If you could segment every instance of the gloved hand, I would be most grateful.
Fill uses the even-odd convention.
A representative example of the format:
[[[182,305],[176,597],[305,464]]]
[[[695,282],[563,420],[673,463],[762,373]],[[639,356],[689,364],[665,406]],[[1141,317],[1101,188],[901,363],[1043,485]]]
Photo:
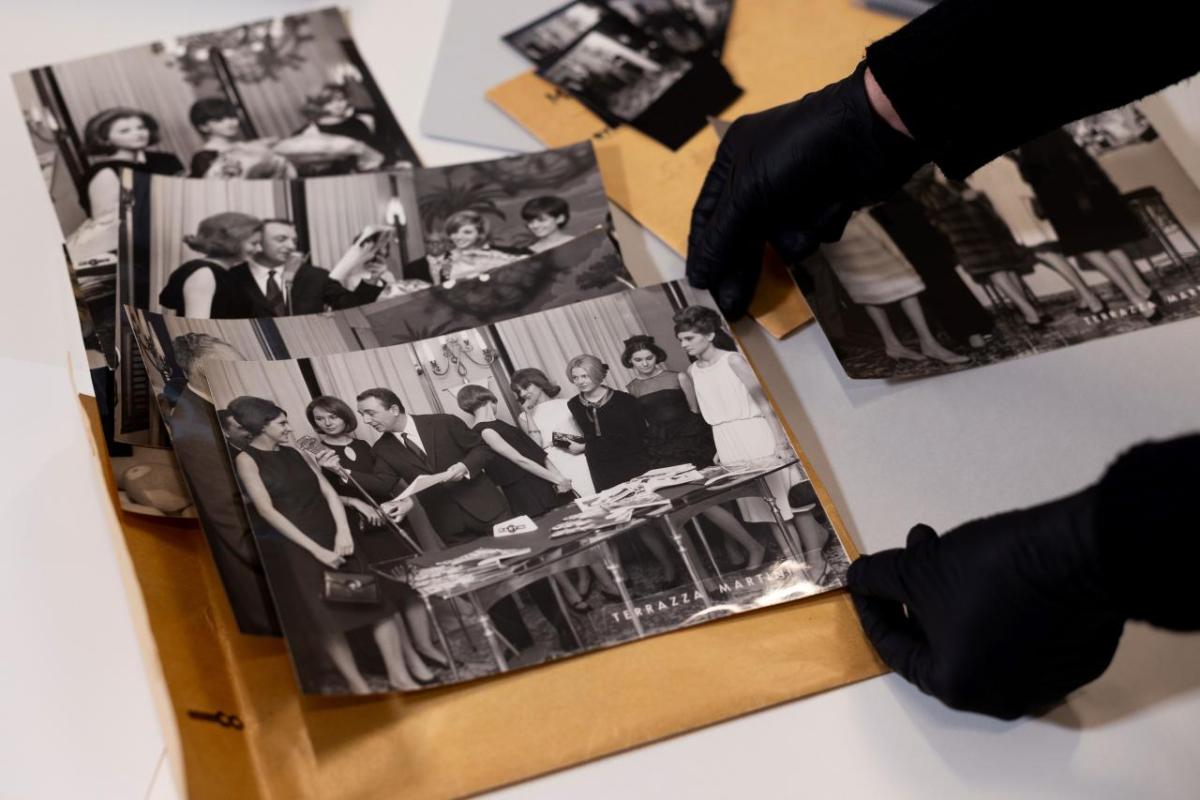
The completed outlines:
[[[688,245],[687,278],[694,287],[710,290],[723,312],[732,319],[742,316],[750,304],[760,273],[765,243],[769,241],[785,260],[795,265],[822,242],[838,240],[852,212],[866,204],[884,199],[899,189],[918,167],[927,161],[917,144],[884,121],[872,108],[864,85],[865,63],[850,76],[800,100],[737,119],[726,131],[694,207]]]
[[[1009,719],[1043,710],[1105,671],[1115,652],[1126,618],[1104,580],[1095,527],[1095,489],[1036,507],[969,522],[938,538],[931,527],[919,524],[910,530],[907,547],[861,557],[849,567],[847,584],[866,633],[883,660],[899,674],[953,708]]]

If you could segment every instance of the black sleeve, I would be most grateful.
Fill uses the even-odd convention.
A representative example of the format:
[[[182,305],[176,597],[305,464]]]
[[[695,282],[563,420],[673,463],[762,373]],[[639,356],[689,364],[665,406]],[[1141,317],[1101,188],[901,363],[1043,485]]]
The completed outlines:
[[[1200,48],[1195,45],[1190,4],[1171,0],[1140,0],[1136,3],[1098,3],[1087,0],[945,0],[892,35],[868,47],[867,64],[909,130],[946,174],[960,179],[997,156],[1059,125],[1133,101],[1200,72]]]
[[[1117,602],[1129,617],[1176,630],[1200,630],[1200,599],[1195,578],[1200,558],[1200,532],[1194,504],[1200,472],[1200,433],[1164,442],[1142,444],[1123,454],[1109,469],[1099,485],[1097,507],[1099,550],[1102,570]]]
[[[377,299],[382,290],[382,286],[369,284],[362,280],[353,291],[347,290],[342,284],[325,274],[322,292],[323,304],[337,310],[349,308],[369,303]]]

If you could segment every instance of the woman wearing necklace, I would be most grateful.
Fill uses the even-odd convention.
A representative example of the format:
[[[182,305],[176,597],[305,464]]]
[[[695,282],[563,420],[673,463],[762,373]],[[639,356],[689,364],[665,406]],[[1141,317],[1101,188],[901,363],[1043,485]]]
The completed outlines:
[[[667,353],[655,343],[654,337],[642,334],[626,339],[621,363],[635,372],[635,377],[627,386],[628,392],[639,400],[647,425],[645,439],[652,469],[688,464],[700,469],[713,465],[715,446],[711,429],[700,415],[692,379],[687,375],[666,368]],[[765,555],[765,547],[757,542],[730,512],[719,506],[714,506],[700,514],[726,535],[726,544],[736,540],[746,551],[745,567],[751,569],[759,568]],[[737,559],[730,553],[731,560]]]
[[[286,413],[273,402],[257,397],[244,396],[233,399],[227,408],[251,438],[234,458],[235,471],[254,510],[268,528],[255,533],[282,621],[292,636],[299,634],[293,626],[302,625],[321,645],[354,694],[373,691],[358,666],[345,633],[357,628],[370,626],[387,670],[388,682],[396,688],[420,688],[409,671],[403,653],[405,636],[393,616],[372,605],[328,604],[321,597],[326,571],[339,569],[356,548],[341,500],[316,465],[300,451],[290,446],[291,432]],[[421,680],[433,679],[431,672],[414,676]]]
[[[752,369],[725,329],[721,316],[713,309],[701,306],[690,306],[677,313],[674,318],[676,334],[682,348],[694,361],[688,371],[694,383],[698,405],[706,422],[712,426],[718,462],[728,466],[778,457],[795,459],[794,452]],[[794,512],[787,496],[792,486],[804,481],[797,468],[790,467],[767,474],[764,478],[781,518],[795,526],[795,530],[785,529],[785,535],[797,535],[805,561],[818,583],[825,585],[839,578],[831,573],[832,565],[827,564],[822,551],[830,539],[828,533],[812,516],[810,511]],[[750,498],[736,500],[744,521],[774,524],[775,520],[766,499]]]
[[[631,394],[613,389],[603,383],[609,371],[609,367],[594,355],[584,354],[571,359],[567,366],[567,376],[579,393],[568,401],[569,408],[583,434],[586,459],[597,491],[602,491],[639,476],[651,468],[650,454],[646,450],[647,423],[638,400]],[[639,531],[640,539],[659,563],[663,571],[666,585],[672,585],[678,580],[678,573],[663,541],[643,526]]]
[[[414,553],[388,525],[381,512],[360,493],[359,487],[377,501],[390,500],[395,494],[395,484],[377,475],[374,451],[367,442],[353,435],[358,423],[355,413],[344,400],[331,396],[320,396],[309,403],[306,412],[308,421],[327,451],[325,457],[318,457],[317,461],[347,511],[357,551],[365,565],[404,557]],[[449,667],[447,657],[434,642],[427,613],[417,594],[405,584],[395,581],[386,581],[383,586],[392,593],[392,599],[409,631],[412,647],[403,648],[409,671],[421,680],[428,670],[422,659],[439,667]]]

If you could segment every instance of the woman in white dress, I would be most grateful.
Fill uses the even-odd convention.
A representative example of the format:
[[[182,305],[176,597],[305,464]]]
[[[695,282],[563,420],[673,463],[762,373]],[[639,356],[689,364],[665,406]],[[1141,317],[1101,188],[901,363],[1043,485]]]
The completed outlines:
[[[929,327],[918,297],[926,289],[923,281],[882,227],[867,211],[861,211],[850,219],[840,240],[823,246],[821,251],[830,267],[853,301],[862,306],[880,334],[887,356],[896,360],[920,361],[930,358],[952,365],[966,363],[969,359],[942,346]],[[885,307],[897,303],[917,334],[920,351],[915,351],[903,344],[892,327]]]
[[[583,437],[568,407],[567,400],[558,398],[562,388],[551,381],[542,370],[535,368],[524,368],[515,371],[510,380],[510,388],[524,407],[517,420],[520,428],[545,450],[548,462],[571,483],[574,490],[583,498],[596,493],[593,480],[584,453]],[[582,609],[591,586],[587,570],[575,570],[577,583],[559,577],[559,584],[570,606],[578,610]],[[606,595],[619,598],[619,592],[610,575],[597,563],[590,570]]]
[[[695,361],[689,368],[701,414],[713,430],[718,463],[728,467],[743,462],[767,461],[773,458],[794,460],[795,454],[750,365],[738,351],[718,312],[704,306],[690,306],[674,315],[674,328],[681,347]],[[812,516],[811,510],[794,510],[788,498],[789,489],[807,479],[797,465],[766,475],[765,480],[781,518],[792,525],[785,526],[785,535],[798,537],[806,564],[818,583],[827,582],[829,569],[822,551],[830,535]],[[740,514],[745,522],[777,523],[768,502],[760,497],[736,500]]]

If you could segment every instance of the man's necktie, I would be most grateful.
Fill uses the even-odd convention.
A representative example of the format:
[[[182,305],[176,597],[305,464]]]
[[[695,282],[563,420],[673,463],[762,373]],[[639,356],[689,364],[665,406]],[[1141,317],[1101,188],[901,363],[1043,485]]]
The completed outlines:
[[[401,437],[403,442],[409,450],[417,456],[423,463],[428,464],[427,453],[418,445],[416,441],[409,436],[409,434],[402,432]]]
[[[266,300],[271,309],[273,316],[278,317],[287,316],[287,307],[285,298],[280,286],[276,278],[277,268],[269,271],[266,287]]]

